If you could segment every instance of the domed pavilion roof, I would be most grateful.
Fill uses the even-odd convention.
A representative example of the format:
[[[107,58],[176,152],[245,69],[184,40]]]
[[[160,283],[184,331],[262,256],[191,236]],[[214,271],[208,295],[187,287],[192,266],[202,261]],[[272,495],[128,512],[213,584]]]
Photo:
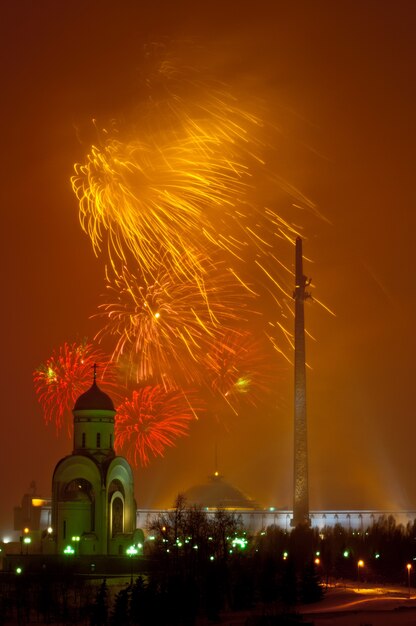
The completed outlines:
[[[231,509],[254,510],[259,508],[258,504],[238,489],[225,481],[216,471],[215,474],[211,475],[207,483],[194,486],[185,491],[184,494],[188,504],[200,506],[204,508],[220,508]]]
[[[90,389],[77,398],[73,411],[85,410],[98,410],[115,411],[113,403],[110,397],[97,386],[95,378],[94,379],[93,384]]]

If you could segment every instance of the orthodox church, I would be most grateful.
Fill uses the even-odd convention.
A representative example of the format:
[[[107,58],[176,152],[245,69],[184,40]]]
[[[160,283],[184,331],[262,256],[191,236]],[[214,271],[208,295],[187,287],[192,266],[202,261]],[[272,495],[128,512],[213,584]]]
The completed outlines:
[[[66,549],[75,550],[78,554],[93,555],[120,555],[126,553],[126,549],[142,537],[142,531],[136,529],[136,506],[132,470],[126,459],[116,455],[114,448],[114,419],[116,412],[111,398],[99,388],[96,382],[96,368],[94,365],[94,375],[92,387],[78,398],[73,409],[74,425],[72,453],[59,461],[54,470],[52,482],[52,503],[51,526],[53,530],[52,543],[54,553],[63,553]]]

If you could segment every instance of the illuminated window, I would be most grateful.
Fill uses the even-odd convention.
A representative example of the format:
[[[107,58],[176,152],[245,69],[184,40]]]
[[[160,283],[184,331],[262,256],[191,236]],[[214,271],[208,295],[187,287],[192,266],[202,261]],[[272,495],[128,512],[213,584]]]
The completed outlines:
[[[96,447],[99,448],[100,448],[101,444],[101,434],[99,433],[97,433],[96,440]]]
[[[86,434],[84,433],[82,433],[82,448],[85,448],[86,446]]]

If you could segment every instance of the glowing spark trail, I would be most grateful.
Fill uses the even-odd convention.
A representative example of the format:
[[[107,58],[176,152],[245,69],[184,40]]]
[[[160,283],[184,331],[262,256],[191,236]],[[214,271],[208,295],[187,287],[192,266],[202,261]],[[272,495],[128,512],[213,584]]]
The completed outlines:
[[[180,279],[168,269],[162,259],[156,277],[132,273],[125,265],[119,275],[107,275],[107,303],[101,305],[99,316],[105,324],[96,337],[100,340],[106,336],[115,338],[116,342],[113,352],[113,359],[118,362],[123,356],[128,358],[131,371],[137,382],[151,379],[171,385],[179,384],[179,377],[184,377],[188,383],[201,376],[200,366],[207,351],[215,339],[222,335],[225,329],[244,323],[244,314],[247,310],[248,295],[230,272],[199,255],[198,263],[205,268],[206,279],[196,283]]]
[[[107,248],[113,266],[121,261],[129,266],[131,259],[144,271],[151,273],[157,270],[159,251],[166,253],[165,260],[176,274],[191,280],[202,271],[195,250],[206,249],[207,245],[221,251],[228,264],[251,262],[253,252],[267,258],[275,249],[277,241],[293,242],[298,233],[292,225],[267,207],[258,206],[256,191],[262,184],[262,174],[268,169],[261,153],[270,148],[270,137],[260,117],[241,107],[237,98],[215,81],[203,80],[186,64],[185,69],[161,46],[154,45],[148,48],[146,58],[148,75],[143,82],[143,91],[149,90],[148,97],[140,103],[131,121],[120,131],[116,128],[101,134],[99,143],[92,146],[84,164],[75,164],[72,186],[78,199],[81,226],[91,239],[95,253]],[[292,185],[274,176],[274,184],[312,209],[314,205]],[[263,260],[258,267],[265,268],[269,265]],[[233,266],[233,270],[240,278],[240,272]]]
[[[72,184],[79,201],[81,225],[89,235],[96,251],[101,249],[106,231],[111,258],[115,255],[125,261],[130,253],[143,268],[153,270],[158,246],[164,247],[170,254],[172,264],[177,270],[191,275],[195,269],[195,259],[189,249],[190,237],[202,232],[203,225],[211,235],[215,230],[207,217],[212,214],[217,220],[226,207],[232,207],[244,195],[246,168],[236,162],[218,155],[223,152],[217,138],[209,138],[207,133],[199,137],[166,138],[158,143],[133,141],[123,143],[115,139],[109,140],[103,149],[93,146],[85,165],[77,165]]]
[[[246,328],[257,327],[260,316],[269,329],[259,331],[277,353],[283,352],[274,331],[288,338],[288,332],[272,312],[277,308],[284,319],[284,300],[291,300],[291,279],[293,272],[283,260],[282,250],[293,246],[300,229],[258,199],[267,195],[262,186],[276,199],[277,191],[289,199],[290,210],[299,202],[299,210],[306,208],[317,214],[315,205],[292,184],[268,169],[268,154],[274,160],[277,145],[275,129],[262,122],[259,103],[241,105],[242,100],[216,81],[180,62],[161,45],[153,44],[146,49],[140,100],[134,110],[123,115],[124,124],[112,123],[110,130],[100,130],[83,163],[76,164],[71,183],[78,200],[80,223],[89,236],[96,254],[103,253],[108,264],[106,300],[96,316],[104,323],[96,338],[102,341],[112,341],[112,357],[125,372],[126,381],[160,383],[165,390],[182,385],[205,385],[206,370],[211,377],[210,390],[232,404],[247,394],[253,402],[269,389],[266,371],[260,361],[260,349],[246,336]]]

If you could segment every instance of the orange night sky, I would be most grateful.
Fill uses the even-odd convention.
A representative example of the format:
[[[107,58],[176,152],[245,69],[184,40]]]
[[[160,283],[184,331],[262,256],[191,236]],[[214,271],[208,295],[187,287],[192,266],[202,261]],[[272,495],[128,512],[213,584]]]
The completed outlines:
[[[32,371],[63,343],[93,337],[97,330],[95,314],[103,290],[104,260],[95,256],[89,239],[79,225],[77,200],[69,184],[75,163],[83,162],[95,137],[93,119],[100,128],[115,119],[122,126],[143,99],[144,49],[155,42],[180,53],[180,63],[206,79],[221,81],[242,107],[260,112],[270,128],[271,147],[264,153],[268,182],[250,190],[259,205],[268,206],[302,229],[306,274],[312,277],[313,294],[337,314],[333,317],[314,301],[305,306],[307,336],[310,508],[416,508],[416,487],[414,476],[415,409],[413,404],[416,342],[413,327],[416,310],[414,270],[415,226],[416,67],[415,4],[412,0],[267,1],[137,2],[3,0],[1,8],[2,144],[1,186],[2,244],[1,368],[2,438],[0,465],[5,484],[0,513],[0,528],[11,527],[13,509],[34,479],[40,495],[49,496],[53,467],[73,446],[64,433],[57,437],[53,425],[45,427],[32,384]],[[277,358],[273,392],[259,407],[249,406],[237,417],[217,420],[207,417],[192,425],[190,434],[146,468],[135,470],[137,506],[169,506],[177,493],[213,473],[216,444],[219,470],[230,481],[265,506],[291,507],[292,471],[293,371],[287,360]],[[315,211],[292,199],[275,180],[288,181],[317,206]],[[294,256],[286,244],[276,254],[293,267]],[[258,304],[260,315],[274,317],[270,299]]]

